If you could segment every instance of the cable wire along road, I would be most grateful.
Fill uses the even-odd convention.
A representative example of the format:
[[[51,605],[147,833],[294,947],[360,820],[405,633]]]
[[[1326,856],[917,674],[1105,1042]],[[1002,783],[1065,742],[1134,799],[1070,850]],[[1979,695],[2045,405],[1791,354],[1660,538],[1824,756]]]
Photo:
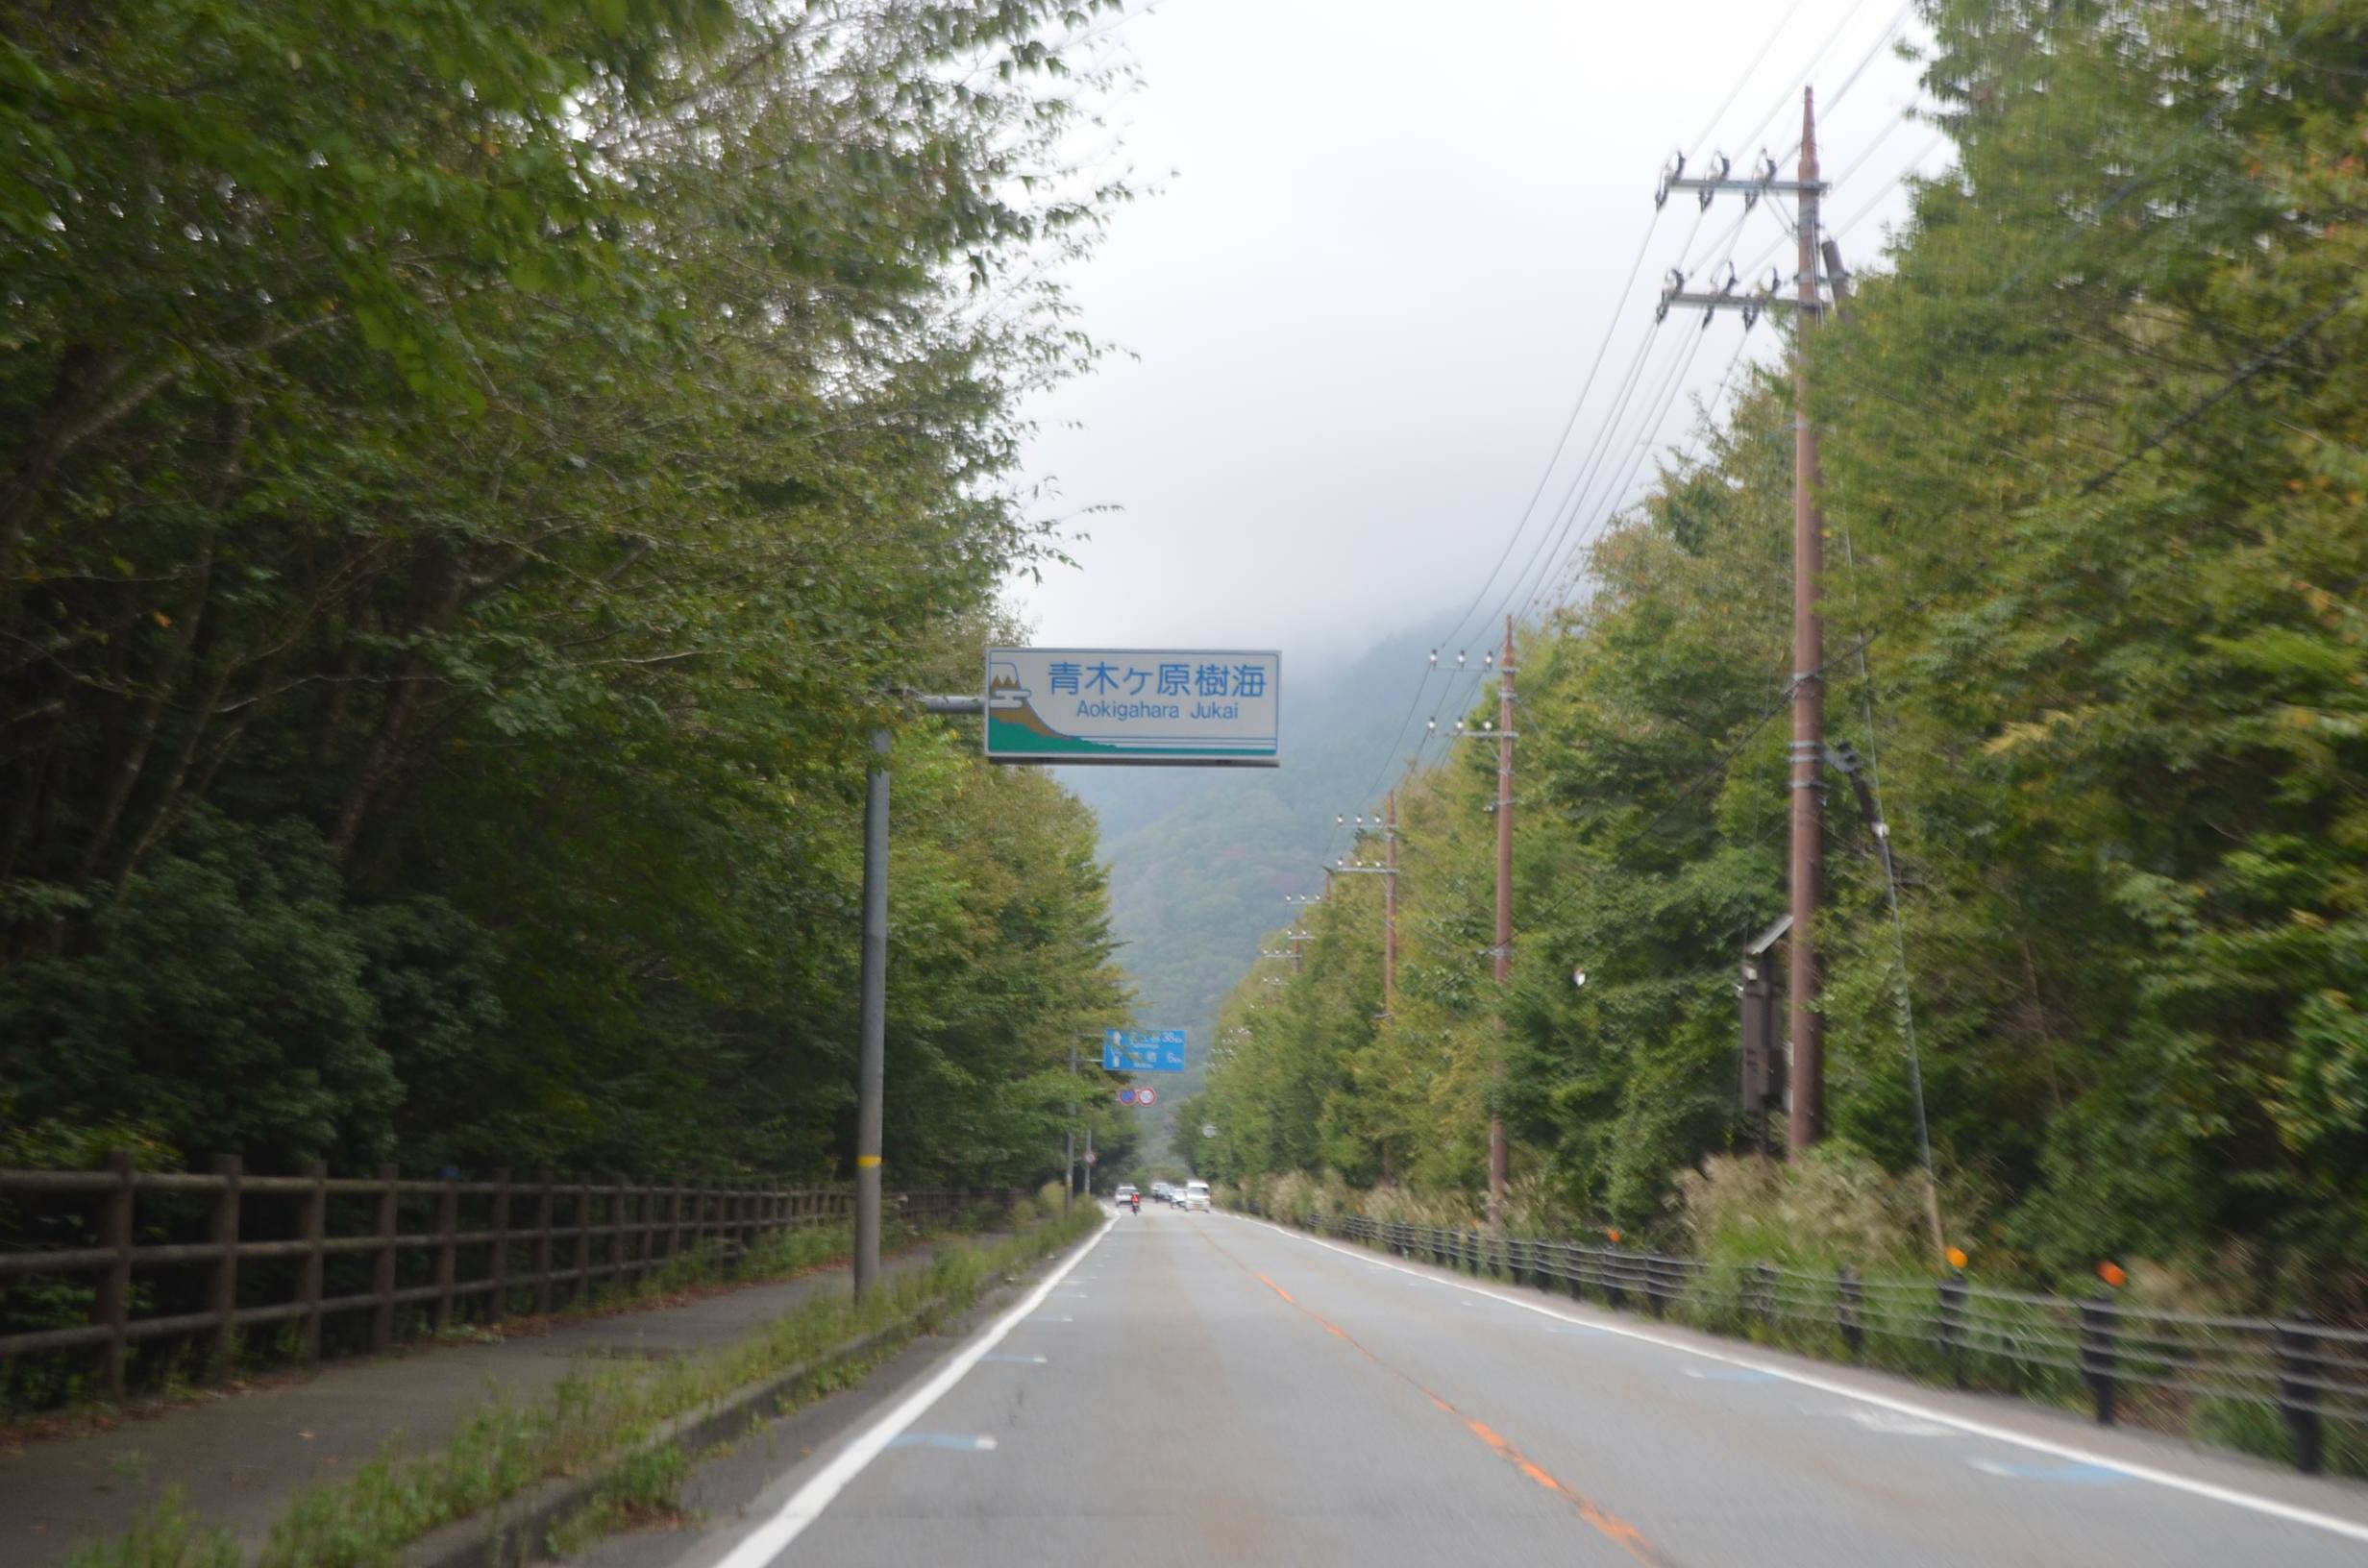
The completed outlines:
[[[845,1441],[802,1459],[738,1518],[714,1520],[680,1568],[1111,1563],[1432,1565],[1481,1560],[1705,1568],[1802,1564],[1932,1565],[2356,1565],[2368,1557],[2368,1491],[2035,1409],[1662,1330],[1237,1217],[1156,1207],[1120,1218]]]

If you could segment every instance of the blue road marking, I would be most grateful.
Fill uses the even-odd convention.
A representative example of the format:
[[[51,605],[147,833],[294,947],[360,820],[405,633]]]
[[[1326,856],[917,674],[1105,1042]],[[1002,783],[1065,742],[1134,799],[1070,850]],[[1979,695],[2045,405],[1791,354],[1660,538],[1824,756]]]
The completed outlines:
[[[1965,1461],[1972,1467],[1983,1472],[2010,1479],[2046,1481],[2077,1485],[2113,1484],[2132,1479],[2123,1473],[2106,1465],[2082,1462],[2057,1463],[2026,1463],[1977,1457]]]
[[[994,1450],[998,1441],[990,1435],[905,1432],[892,1438],[887,1446],[891,1448],[926,1448],[961,1452],[977,1452]]]

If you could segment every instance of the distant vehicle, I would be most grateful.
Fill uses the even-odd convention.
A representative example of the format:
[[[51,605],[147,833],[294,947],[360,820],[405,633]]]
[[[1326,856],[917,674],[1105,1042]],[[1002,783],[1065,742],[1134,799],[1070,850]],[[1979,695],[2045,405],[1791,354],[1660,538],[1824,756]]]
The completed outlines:
[[[1205,1181],[1195,1180],[1187,1183],[1177,1203],[1188,1212],[1196,1209],[1205,1211],[1211,1207],[1209,1186]]]
[[[1139,1192],[1133,1184],[1122,1184],[1116,1190],[1113,1201],[1123,1207],[1132,1204],[1139,1205]]]
[[[1175,1196],[1175,1190],[1172,1185],[1165,1182],[1154,1183],[1151,1194],[1160,1202],[1172,1202]]]

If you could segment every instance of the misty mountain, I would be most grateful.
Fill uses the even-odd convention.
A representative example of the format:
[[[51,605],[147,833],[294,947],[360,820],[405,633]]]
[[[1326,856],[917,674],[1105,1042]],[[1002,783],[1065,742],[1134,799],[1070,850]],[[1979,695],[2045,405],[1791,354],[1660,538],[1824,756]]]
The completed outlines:
[[[1152,1118],[1164,1126],[1171,1105],[1200,1089],[1218,1004],[1256,958],[1262,935],[1286,925],[1285,894],[1321,891],[1320,864],[1339,814],[1368,810],[1396,770],[1384,768],[1433,645],[1449,619],[1443,614],[1432,625],[1391,636],[1344,667],[1297,682],[1286,667],[1282,763],[1277,769],[1061,769],[1058,776],[1098,813],[1110,877],[1113,926],[1122,946],[1117,956],[1139,989],[1138,1026],[1191,1030],[1190,1068],[1178,1081],[1152,1080],[1163,1100]],[[1426,707],[1406,733],[1409,746],[1429,713]],[[1444,682],[1433,680],[1430,698],[1444,702]]]

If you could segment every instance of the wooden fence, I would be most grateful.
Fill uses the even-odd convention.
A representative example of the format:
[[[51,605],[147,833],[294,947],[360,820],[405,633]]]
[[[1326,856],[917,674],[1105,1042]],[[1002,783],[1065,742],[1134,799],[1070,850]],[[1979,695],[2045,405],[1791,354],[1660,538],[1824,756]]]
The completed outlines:
[[[0,1170],[0,1196],[90,1211],[49,1217],[83,1244],[41,1245],[24,1225],[0,1244],[0,1303],[19,1281],[98,1275],[88,1323],[0,1335],[0,1360],[98,1346],[106,1392],[120,1399],[134,1345],[182,1335],[203,1345],[208,1372],[219,1375],[237,1363],[243,1330],[294,1324],[294,1356],[307,1363],[323,1357],[324,1322],[355,1314],[335,1349],[384,1352],[406,1332],[436,1334],[462,1320],[487,1323],[587,1301],[598,1284],[629,1284],[702,1247],[744,1254],[777,1234],[852,1219],[852,1190],[840,1187],[629,1185],[542,1179],[515,1184],[504,1170],[486,1180],[404,1179],[391,1164],[371,1178],[333,1177],[317,1163],[303,1176],[248,1175],[237,1156],[219,1157],[210,1174],[140,1171],[127,1153],[98,1171]],[[1010,1210],[1018,1191],[931,1190],[888,1195],[886,1217],[928,1227],[954,1220],[989,1202]],[[159,1239],[201,1229],[205,1239]]]

